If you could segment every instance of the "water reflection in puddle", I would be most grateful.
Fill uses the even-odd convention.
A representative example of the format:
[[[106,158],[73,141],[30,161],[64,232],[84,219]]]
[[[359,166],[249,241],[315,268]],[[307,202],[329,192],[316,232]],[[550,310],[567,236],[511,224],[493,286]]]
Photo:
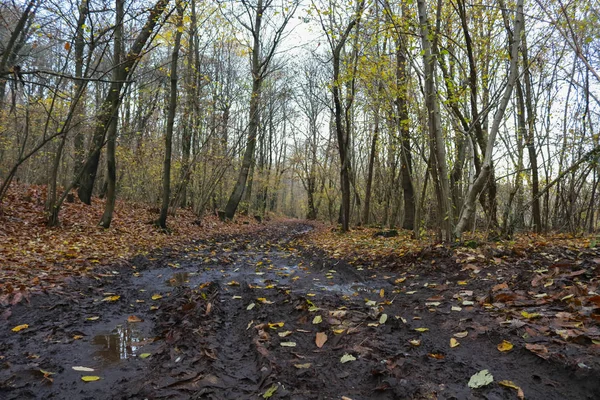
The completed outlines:
[[[189,283],[189,281],[190,273],[186,272],[180,272],[173,274],[173,276],[167,281],[167,285],[173,287],[182,286],[188,283]]]
[[[145,340],[140,331],[128,325],[118,325],[111,333],[98,335],[93,338],[92,343],[98,346],[102,346],[102,349],[95,352],[96,355],[109,362],[115,362],[135,356],[145,342]]]
[[[319,290],[323,290],[328,292],[332,292],[339,293],[345,295],[351,295],[357,293],[366,293],[371,291],[370,289],[361,284],[353,283],[347,284],[315,284],[315,288]]]

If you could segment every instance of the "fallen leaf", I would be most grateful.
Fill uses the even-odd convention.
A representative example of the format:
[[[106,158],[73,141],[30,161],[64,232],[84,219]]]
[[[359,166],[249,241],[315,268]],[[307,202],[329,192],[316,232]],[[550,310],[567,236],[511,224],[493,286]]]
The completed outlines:
[[[294,332],[290,331],[282,331],[284,332],[279,332],[278,335],[280,337],[286,337],[292,334]]]
[[[499,345],[498,343],[497,349],[501,352],[505,352],[509,351],[513,349],[513,344],[505,340],[503,340]]]
[[[277,322],[275,323],[268,323],[269,328],[274,329],[276,329],[284,326],[284,322]]]
[[[134,323],[143,322],[143,320],[138,317],[134,315],[130,315],[127,320],[130,323]]]
[[[385,290],[382,288],[379,293],[380,297],[383,298],[385,297]]]
[[[237,295],[235,295],[231,297],[233,298],[231,299],[242,299],[242,297]]]
[[[318,348],[322,348],[328,338],[326,334],[322,332],[318,332],[316,335],[316,337],[315,342]]]
[[[429,328],[415,328],[415,331],[420,332],[425,332],[429,331]]]
[[[119,295],[112,295],[114,296],[109,296],[102,299],[102,301],[110,302],[114,302],[120,299],[121,296]]]
[[[451,309],[453,311],[457,311],[457,312],[462,310],[462,308],[458,306],[452,306]]]
[[[247,307],[246,309],[248,310],[252,310],[255,306],[255,303],[250,303]]]
[[[521,314],[524,318],[531,319],[533,319],[537,318],[541,316],[539,313],[530,313],[526,311],[522,311]]]
[[[473,388],[479,388],[488,385],[493,382],[493,377],[487,369],[485,369],[477,373],[472,376],[471,377],[468,383],[468,387]]]
[[[381,315],[379,320],[379,324],[385,324],[388,318],[387,313],[386,315],[385,313]]]
[[[356,359],[353,355],[346,353],[340,358],[341,363],[345,363],[353,361],[357,360]]]
[[[464,331],[462,332],[458,332],[453,335],[454,336],[458,338],[463,338],[467,336],[468,336],[468,331]]]
[[[315,316],[312,322],[314,324],[318,324],[322,322],[322,317],[320,315],[316,315],[318,316]]]
[[[526,346],[527,349],[543,359],[548,359],[550,356],[548,349],[543,345],[539,344],[533,344],[527,343]]]
[[[143,353],[139,355],[139,358],[144,359],[149,357],[150,355],[151,357],[151,353]]]
[[[226,284],[229,286],[240,286],[240,283],[234,280],[231,281]]]
[[[280,346],[285,347],[294,347],[296,346],[296,342],[282,342],[281,341]]]
[[[14,331],[12,332],[18,332],[25,329],[29,328],[29,325],[27,324],[23,324],[16,326],[10,330]]]
[[[262,397],[266,399],[270,398],[274,394],[278,387],[278,384],[273,384],[263,395]]]
[[[416,347],[420,346],[421,342],[421,340],[419,340],[413,339],[415,340],[410,340],[409,343],[414,346]]]
[[[298,369],[306,369],[311,367],[311,363],[306,363],[304,364],[294,364],[294,367]]]
[[[97,316],[94,316],[86,318],[86,320],[91,321],[95,321],[99,319],[101,317]]]
[[[153,301],[154,300],[157,300],[162,298],[163,296],[159,294],[155,294],[151,297]]]
[[[517,390],[517,396],[520,400],[525,398],[524,393],[521,388],[514,383],[514,382],[507,380],[503,380],[498,382],[499,385]]]
[[[92,372],[95,370],[92,368],[80,366],[73,366],[72,369],[76,371],[85,372]]]
[[[82,380],[86,382],[91,382],[100,380],[100,377],[98,376],[82,376],[81,379]]]
[[[451,338],[450,341],[450,347],[453,348],[458,347],[460,344],[455,338]]]

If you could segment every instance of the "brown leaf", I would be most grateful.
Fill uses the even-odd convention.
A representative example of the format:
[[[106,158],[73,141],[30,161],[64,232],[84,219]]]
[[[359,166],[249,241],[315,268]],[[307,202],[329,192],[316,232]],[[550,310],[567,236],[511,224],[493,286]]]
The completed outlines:
[[[548,350],[544,345],[527,343],[526,346],[527,349],[535,354],[540,357],[547,360],[550,356],[550,354]]]
[[[316,337],[315,342],[318,348],[322,348],[328,338],[326,334],[323,332],[318,332],[316,335]]]
[[[493,292],[496,292],[504,289],[508,289],[508,285],[505,283],[500,283],[502,284],[495,285],[492,289]]]

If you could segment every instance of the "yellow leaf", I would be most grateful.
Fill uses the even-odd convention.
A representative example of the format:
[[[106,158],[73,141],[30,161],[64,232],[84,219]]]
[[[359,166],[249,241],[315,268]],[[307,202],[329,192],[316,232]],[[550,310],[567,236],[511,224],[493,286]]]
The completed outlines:
[[[103,301],[112,302],[116,301],[120,299],[120,295],[114,295],[112,296],[108,296],[101,300]]]
[[[512,350],[513,346],[513,344],[505,340],[503,340],[499,345],[498,343],[497,349],[502,352],[506,352]]]
[[[95,321],[99,319],[99,316],[94,316],[86,318],[86,320],[91,321]]]
[[[272,329],[276,329],[284,326],[284,322],[277,322],[275,323],[268,323],[268,326]]]
[[[312,322],[314,324],[318,324],[322,322],[322,317],[320,315],[316,315],[318,316],[315,316]]]
[[[24,329],[26,329],[30,326],[27,324],[23,324],[16,326],[10,330],[14,331],[12,332],[18,332]]]
[[[426,332],[430,330],[427,328],[416,328],[415,331],[420,332]]]
[[[240,286],[239,282],[238,282],[234,280],[231,281],[226,284],[229,286]]]
[[[411,340],[408,342],[412,345],[416,347],[420,346],[421,342],[422,341],[418,340],[414,339],[416,340]]]
[[[139,358],[144,359],[149,357],[150,355],[151,357],[151,353],[143,353],[139,355]]]
[[[101,380],[99,376],[82,376],[81,379],[86,382],[89,382]]]
[[[334,334],[340,334],[344,332],[346,330],[344,329],[335,329],[333,330]]]
[[[381,324],[385,324],[385,321],[386,323],[388,317],[387,314],[383,314],[380,316],[379,323]]]
[[[498,381],[499,385],[513,389],[517,390],[517,396],[520,400],[525,398],[523,390],[513,382],[508,380],[504,380],[502,381]]]
[[[159,294],[155,294],[152,296],[152,300],[157,300],[162,298],[163,296]]]
[[[404,282],[406,279],[404,276],[403,278],[399,278],[394,281],[395,284],[399,284]]]
[[[282,331],[284,332],[279,332],[278,335],[280,337],[286,337],[292,334],[294,332],[290,331]]]
[[[458,283],[457,281],[458,285],[462,285],[463,286],[468,284],[468,282],[466,281],[458,281]]]
[[[303,364],[294,364],[294,367],[300,369],[305,369],[310,368],[311,364],[312,363],[307,363]]]
[[[451,338],[450,341],[450,347],[453,348],[458,347],[460,344],[455,338]]]
[[[462,332],[458,332],[453,335],[454,336],[458,338],[463,338],[467,336],[468,335],[468,331],[464,331]]]
[[[72,337],[74,340],[78,340],[83,338],[83,336],[81,335],[75,335]]]
[[[379,293],[379,294],[382,299],[385,295],[385,290],[383,289],[381,289]]]
[[[524,318],[531,319],[537,318],[541,316],[540,315],[539,313],[529,313],[526,311],[522,311],[521,314]]]
[[[280,346],[285,347],[295,347],[296,345],[296,343],[294,342],[282,342],[281,341]]]
[[[312,293],[307,293],[307,296],[312,297],[316,296],[316,294]]]

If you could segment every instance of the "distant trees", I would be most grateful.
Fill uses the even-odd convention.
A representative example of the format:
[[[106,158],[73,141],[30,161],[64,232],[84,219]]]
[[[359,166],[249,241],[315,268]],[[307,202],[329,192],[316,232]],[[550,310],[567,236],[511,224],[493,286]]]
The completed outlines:
[[[436,2],[421,0],[415,2],[318,0],[309,2],[260,0],[206,2],[157,0],[148,4],[127,0],[104,1],[90,0],[65,5],[69,12],[46,0],[35,0],[1,5],[0,38],[0,201],[4,201],[12,181],[47,185],[47,223],[57,225],[62,204],[76,191],[81,202],[90,205],[94,194],[106,199],[99,226],[110,227],[119,198],[146,202],[157,207],[157,225],[166,230],[168,215],[180,207],[192,207],[199,217],[209,212],[231,220],[240,211],[262,218],[272,213],[340,223],[343,232],[358,224],[403,227],[417,236],[431,228],[445,241],[459,240],[470,230],[481,229],[494,236],[510,236],[515,230],[593,232],[599,228],[600,145],[597,126],[600,114],[600,60],[596,55],[598,15],[595,9],[576,4],[474,1]]]

